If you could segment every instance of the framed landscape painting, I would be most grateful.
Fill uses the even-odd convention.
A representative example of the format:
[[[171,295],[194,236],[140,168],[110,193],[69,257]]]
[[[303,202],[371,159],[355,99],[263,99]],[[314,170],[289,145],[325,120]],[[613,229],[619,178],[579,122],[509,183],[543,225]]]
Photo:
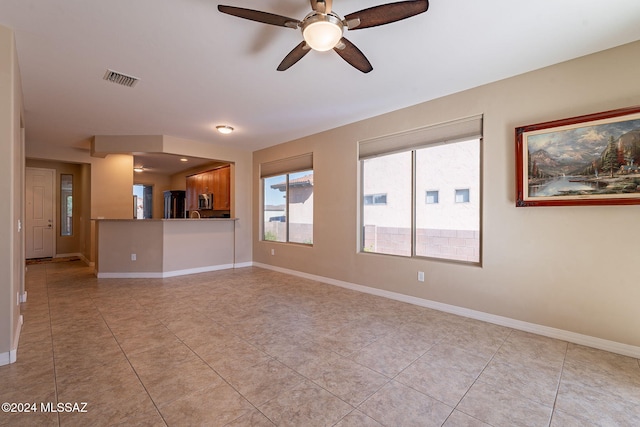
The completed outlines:
[[[593,205],[617,205],[640,204],[640,106],[638,106],[516,128],[516,207],[540,206]]]

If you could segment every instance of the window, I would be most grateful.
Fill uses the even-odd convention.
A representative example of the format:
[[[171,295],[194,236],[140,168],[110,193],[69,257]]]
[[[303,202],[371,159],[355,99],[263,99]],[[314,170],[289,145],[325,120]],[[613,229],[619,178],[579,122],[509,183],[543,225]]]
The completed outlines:
[[[366,195],[363,201],[362,213],[364,228],[364,240],[362,250],[372,252],[406,256],[411,256],[411,238],[410,234],[412,218],[411,213],[411,152],[403,152],[365,160],[362,167],[363,179],[363,194],[383,194],[391,196],[387,199],[392,203],[386,203],[382,206],[366,203]]]
[[[60,214],[61,230],[61,236],[73,236],[73,175],[69,174],[60,174],[60,194],[61,198],[60,205],[61,210]]]
[[[153,187],[149,185],[135,184],[133,186],[134,219],[148,219],[152,218],[153,204]]]
[[[422,257],[480,263],[480,172],[482,116],[471,118],[372,140],[359,142],[359,157],[361,161],[362,186],[361,251],[411,257]],[[374,206],[366,196],[385,193],[387,203],[383,206]]]
[[[469,201],[469,189],[456,189],[455,192],[455,202],[458,203],[468,203]]]
[[[364,204],[367,205],[386,205],[387,203],[387,195],[386,193],[384,194],[375,194],[365,195],[364,198]]]
[[[427,190],[426,193],[426,203],[429,204],[436,204],[438,203],[438,199],[439,193],[437,190],[430,190],[432,191]]]
[[[263,191],[263,229],[262,240],[269,241],[309,244],[313,244],[313,205],[314,175],[312,167],[312,154],[261,164],[261,171]],[[282,172],[271,175],[277,171]],[[298,169],[305,166],[303,170]]]

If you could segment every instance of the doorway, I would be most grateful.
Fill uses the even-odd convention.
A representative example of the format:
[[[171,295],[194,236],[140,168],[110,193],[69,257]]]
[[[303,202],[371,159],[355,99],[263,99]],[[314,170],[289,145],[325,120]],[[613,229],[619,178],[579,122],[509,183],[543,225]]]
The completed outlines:
[[[25,238],[26,242],[25,255],[26,259],[54,257],[55,252],[55,212],[54,187],[56,171],[52,169],[26,167],[25,172],[25,188],[26,192],[25,201]]]

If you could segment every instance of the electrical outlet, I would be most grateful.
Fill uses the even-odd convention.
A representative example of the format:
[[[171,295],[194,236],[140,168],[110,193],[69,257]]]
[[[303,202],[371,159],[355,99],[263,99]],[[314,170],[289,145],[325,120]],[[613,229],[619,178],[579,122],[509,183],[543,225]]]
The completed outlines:
[[[420,282],[424,282],[425,280],[424,272],[420,271],[418,271],[417,280]]]
[[[132,254],[131,255],[131,261],[136,261],[137,257],[138,256],[134,253]]]
[[[272,256],[275,255],[275,249],[271,249],[271,254]]]

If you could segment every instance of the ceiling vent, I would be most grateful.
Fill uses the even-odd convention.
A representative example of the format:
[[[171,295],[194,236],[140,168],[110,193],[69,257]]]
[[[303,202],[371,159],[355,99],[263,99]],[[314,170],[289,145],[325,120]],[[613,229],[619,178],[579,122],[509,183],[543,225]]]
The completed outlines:
[[[130,76],[108,69],[103,78],[105,80],[125,86],[130,87],[134,87],[139,80],[137,77]]]

